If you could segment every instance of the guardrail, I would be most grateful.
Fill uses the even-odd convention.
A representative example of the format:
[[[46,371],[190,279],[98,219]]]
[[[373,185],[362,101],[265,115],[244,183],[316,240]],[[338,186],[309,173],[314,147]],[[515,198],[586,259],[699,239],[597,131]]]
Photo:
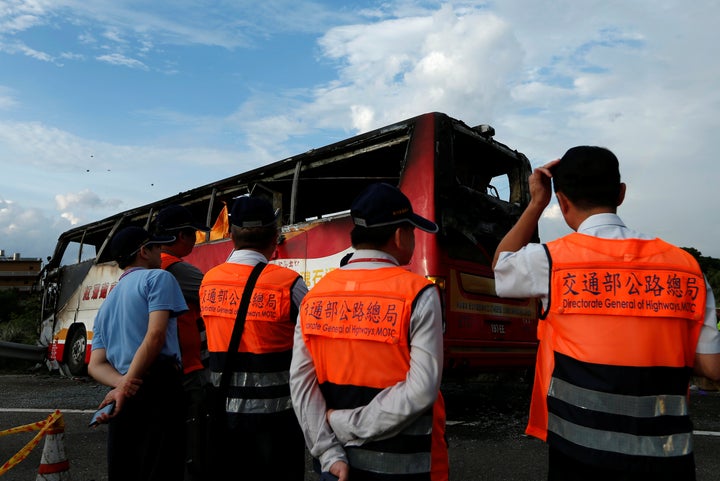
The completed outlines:
[[[42,362],[46,359],[47,350],[47,346],[30,345],[4,341],[0,341],[0,358],[8,358],[25,360],[38,362]]]

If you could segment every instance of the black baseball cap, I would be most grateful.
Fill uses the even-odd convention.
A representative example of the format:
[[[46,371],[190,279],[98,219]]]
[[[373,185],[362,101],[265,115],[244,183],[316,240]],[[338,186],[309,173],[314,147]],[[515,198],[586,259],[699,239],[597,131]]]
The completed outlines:
[[[190,211],[184,206],[173,204],[161,209],[157,214],[155,218],[155,232],[161,233],[190,228],[207,232],[210,228],[202,224],[195,221]]]
[[[176,238],[173,236],[152,236],[143,228],[135,226],[128,226],[117,232],[113,237],[111,243],[111,254],[114,260],[126,259],[132,256],[136,253],[144,246],[154,244],[165,244],[173,242]]]
[[[279,209],[274,211],[271,204],[266,200],[259,197],[243,196],[236,199],[232,207],[229,217],[230,223],[234,226],[242,228],[263,227],[269,226],[275,223],[278,217]]]
[[[375,183],[366,188],[353,202],[351,206],[351,215],[355,225],[370,228],[403,223],[407,222],[426,232],[433,233],[438,232],[438,226],[433,222],[414,213],[409,199],[396,187],[386,183]]]

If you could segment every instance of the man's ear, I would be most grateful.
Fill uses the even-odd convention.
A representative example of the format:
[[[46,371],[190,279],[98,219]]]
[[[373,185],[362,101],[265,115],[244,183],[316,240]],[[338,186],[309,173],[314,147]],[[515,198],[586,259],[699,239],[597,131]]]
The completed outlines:
[[[562,214],[565,215],[568,211],[569,207],[569,203],[567,197],[561,192],[556,192],[556,198]]]
[[[142,246],[139,251],[138,250],[137,256],[143,259],[149,259],[150,257],[149,252],[151,248],[151,247],[146,246]]]
[[[627,187],[625,183],[620,183],[620,188],[617,202],[616,206],[620,206],[623,202],[626,194],[626,187]]]
[[[399,227],[395,230],[393,237],[394,243],[396,247],[399,247],[403,245],[403,234],[402,229],[403,228]]]

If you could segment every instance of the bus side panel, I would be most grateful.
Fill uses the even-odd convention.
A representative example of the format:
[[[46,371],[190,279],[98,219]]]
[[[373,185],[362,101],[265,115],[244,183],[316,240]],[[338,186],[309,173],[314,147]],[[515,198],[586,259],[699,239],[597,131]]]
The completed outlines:
[[[408,151],[408,156],[405,170],[403,172],[399,187],[411,201],[414,212],[430,220],[436,221],[435,204],[435,167],[436,117],[432,114],[421,116],[415,125],[413,133],[413,139]],[[416,243],[414,255],[409,265],[411,271],[423,276],[433,275],[432,271],[434,267],[431,262],[437,259],[437,245],[434,235],[417,229],[415,233]]]
[[[311,287],[330,270],[339,266],[343,256],[352,250],[350,246],[350,231],[352,227],[352,222],[349,216],[330,219],[322,219],[317,221],[283,227],[282,237],[274,257],[270,262],[295,270],[303,277],[307,285]],[[196,266],[204,273],[213,267],[226,261],[233,249],[232,243],[230,239],[209,243],[197,244],[192,253],[183,259]]]
[[[87,347],[84,360],[89,361],[92,342],[92,333],[95,317],[100,306],[117,282],[122,272],[115,262],[100,264],[92,266],[85,277],[72,294],[64,305],[57,310],[52,345],[49,352],[50,361],[62,362],[65,355],[65,346],[68,334],[73,325],[81,323],[86,331],[87,339]]]
[[[192,252],[183,259],[185,261],[195,266],[205,274],[210,269],[226,261],[233,250],[233,244],[229,238],[209,243],[196,244]]]
[[[353,225],[349,216],[327,220],[322,220],[305,224],[287,227],[284,242],[279,246],[273,263],[296,270],[304,279],[309,288],[313,286],[328,272],[340,266],[341,259],[348,253],[352,251],[350,244],[350,231]]]
[[[293,226],[288,231],[283,233],[281,240],[273,257],[272,262],[276,264],[296,271],[307,282],[307,233],[308,227],[304,228]]]

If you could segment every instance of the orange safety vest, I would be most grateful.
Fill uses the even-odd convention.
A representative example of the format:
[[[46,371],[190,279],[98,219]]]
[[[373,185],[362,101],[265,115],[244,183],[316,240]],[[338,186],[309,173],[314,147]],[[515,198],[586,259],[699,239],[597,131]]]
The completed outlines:
[[[433,286],[428,280],[399,267],[365,270],[334,270],[325,275],[304,298],[300,310],[300,321],[304,341],[313,360],[319,384],[329,409],[351,409],[368,404],[380,391],[405,380],[410,366],[409,331],[414,301],[422,291]],[[448,480],[447,445],[444,438],[445,414],[443,396],[439,393],[433,406],[400,434],[391,438],[345,448],[354,478],[362,479],[362,472],[370,472],[385,479],[409,479],[407,475],[417,475],[411,479]]]
[[[227,407],[229,412],[240,414],[275,413],[292,409],[289,386],[289,369],[291,358],[296,314],[293,315],[291,288],[300,277],[296,271],[270,264],[265,267],[257,281],[251,300],[239,346],[230,384],[230,392]],[[209,270],[205,275],[200,288],[200,301],[201,311],[207,330],[211,377],[215,386],[219,384],[238,309],[245,285],[254,266],[231,263],[223,263]]]
[[[605,239],[574,233],[545,245],[550,262],[549,306],[538,327],[539,344],[529,422],[526,433],[546,441],[556,449],[582,462],[620,470],[643,471],[678,469],[692,465],[692,427],[687,410],[687,394],[698,338],[704,319],[706,290],[703,274],[694,258],[688,253],[661,240]]]
[[[204,369],[207,356],[207,348],[204,324],[200,314],[200,308],[198,303],[185,299],[188,306],[188,311],[178,316],[177,321],[178,336],[182,359],[183,370],[184,374],[199,370]],[[167,270],[173,265],[179,262],[183,262],[181,258],[164,252],[161,252],[162,269]]]

